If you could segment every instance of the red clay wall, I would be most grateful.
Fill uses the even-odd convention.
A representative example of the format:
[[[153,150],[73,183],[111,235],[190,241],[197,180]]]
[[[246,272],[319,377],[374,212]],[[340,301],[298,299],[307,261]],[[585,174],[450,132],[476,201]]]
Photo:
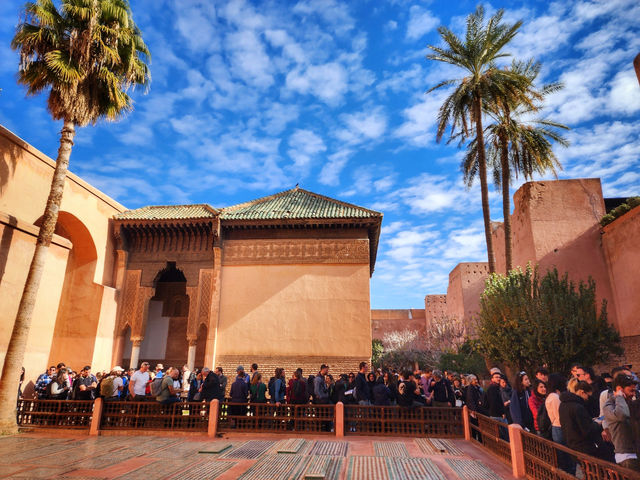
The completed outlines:
[[[602,240],[607,263],[609,276],[613,287],[613,297],[614,301],[609,310],[615,309],[618,327],[623,339],[627,361],[636,364],[640,364],[640,293],[640,277],[638,273],[640,269],[640,251],[638,240],[640,236],[640,207],[637,207],[603,228]]]
[[[407,309],[405,310],[371,310],[372,339],[382,339],[385,333],[389,333],[395,331],[412,330],[416,330],[420,332],[424,332],[426,325],[425,314],[425,310],[419,309]]]

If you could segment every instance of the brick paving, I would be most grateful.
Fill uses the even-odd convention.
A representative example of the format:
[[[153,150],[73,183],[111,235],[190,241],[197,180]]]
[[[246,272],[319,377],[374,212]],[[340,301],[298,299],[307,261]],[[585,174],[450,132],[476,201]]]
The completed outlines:
[[[94,437],[73,433],[58,433],[42,432],[0,438],[0,479],[85,479],[206,480],[259,479],[303,480],[306,476],[331,480],[380,480],[384,479],[405,480],[510,480],[514,478],[506,465],[476,445],[461,439],[448,440],[445,444],[450,452],[427,448],[412,438],[348,437],[341,443],[329,443],[325,436],[302,435],[298,437],[268,434],[228,434],[214,440],[203,436],[106,436]],[[276,453],[279,448],[293,445],[302,446],[297,453]],[[221,444],[231,444],[230,448],[218,453],[197,453],[214,450]],[[294,442],[299,437],[305,442]],[[323,458],[313,452],[325,454]],[[234,451],[241,455],[230,455]]]

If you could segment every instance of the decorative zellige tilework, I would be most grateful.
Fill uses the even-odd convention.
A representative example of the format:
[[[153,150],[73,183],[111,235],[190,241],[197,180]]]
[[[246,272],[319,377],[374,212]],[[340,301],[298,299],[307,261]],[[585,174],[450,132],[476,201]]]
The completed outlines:
[[[405,445],[403,442],[395,442],[386,441],[382,442],[373,442],[374,446],[375,455],[383,457],[408,457],[409,455]]]
[[[273,441],[251,440],[228,451],[221,455],[219,458],[232,459],[256,459],[266,453],[276,443]]]
[[[450,466],[462,480],[502,480],[502,478],[479,461],[462,459],[446,459],[446,461]]]
[[[410,458],[388,457],[384,460],[386,460],[390,478],[394,480],[446,480],[446,478],[437,466],[431,460],[423,458]]]
[[[465,455],[451,440],[432,438],[421,438],[419,439],[415,439],[415,442],[423,453],[430,455],[438,454],[447,455]]]
[[[193,464],[193,459],[185,460],[162,459],[164,460],[157,460],[149,464],[140,467],[117,478],[117,480],[157,480],[164,479],[172,475],[185,470]]]
[[[298,455],[284,454],[277,454],[275,455],[268,455],[264,457],[257,462],[242,475],[239,478],[239,480],[290,480],[297,479],[301,471],[302,472],[311,458]]]
[[[173,478],[177,480],[213,480],[236,464],[236,462],[215,461],[207,461],[196,465],[184,471],[178,472]]]
[[[349,480],[391,480],[391,479],[388,473],[386,459],[381,457],[357,456],[351,456],[349,460],[346,479]]]
[[[321,455],[342,456],[346,456],[348,448],[348,443],[343,441],[316,441],[313,446],[309,452],[309,455]]]

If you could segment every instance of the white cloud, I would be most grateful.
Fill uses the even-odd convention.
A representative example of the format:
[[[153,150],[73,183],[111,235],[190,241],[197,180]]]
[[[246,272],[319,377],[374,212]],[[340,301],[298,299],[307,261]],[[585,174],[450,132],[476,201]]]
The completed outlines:
[[[342,149],[328,157],[328,162],[323,167],[318,178],[319,182],[325,185],[329,185],[334,186],[340,183],[339,178],[342,171],[345,167],[350,157],[354,154],[353,150],[346,148],[347,149]]]
[[[308,94],[316,96],[322,101],[331,106],[334,106],[342,102],[344,96],[347,91],[347,74],[343,65],[335,62],[331,62],[321,65],[314,65],[310,66],[305,69],[296,69],[288,73],[286,77],[286,86],[293,91],[297,92],[304,95]]]
[[[440,24],[440,20],[429,11],[422,8],[414,4],[410,9],[409,13],[410,15],[407,27],[406,38],[410,40],[418,40],[424,36],[427,33],[434,29]]]
[[[364,142],[370,142],[381,139],[386,130],[387,124],[387,118],[379,106],[369,110],[351,114],[345,114],[341,116],[341,120],[345,123],[346,128],[336,131],[336,137],[344,144],[351,145],[360,144]]]
[[[249,30],[244,30],[228,34],[225,40],[231,63],[231,72],[246,83],[263,89],[271,86],[274,82],[270,57],[266,54],[263,42],[258,37],[256,32]]]
[[[435,139],[438,111],[445,97],[446,92],[434,92],[422,96],[413,105],[404,109],[402,113],[405,120],[394,132],[395,136],[405,141],[414,146],[423,147],[434,143]]]
[[[629,115],[640,111],[640,89],[638,83],[638,79],[635,73],[630,69],[618,73],[611,83],[611,88],[608,97],[607,107],[612,113]]]
[[[292,167],[294,171],[304,174],[308,173],[311,164],[316,155],[322,152],[326,151],[326,147],[322,139],[311,130],[297,129],[291,136],[288,141],[289,145],[288,155],[294,162]]]

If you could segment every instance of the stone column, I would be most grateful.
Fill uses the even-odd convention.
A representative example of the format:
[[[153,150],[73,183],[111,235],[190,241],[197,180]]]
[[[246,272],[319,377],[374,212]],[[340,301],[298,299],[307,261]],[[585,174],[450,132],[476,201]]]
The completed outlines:
[[[116,337],[114,344],[114,351],[112,359],[112,365],[116,365],[121,366],[123,361],[123,357],[125,341],[125,336],[119,333]]]
[[[196,350],[197,340],[196,338],[188,337],[188,350],[187,365],[190,371],[194,372],[195,362]]]
[[[139,369],[138,361],[139,363],[140,347],[142,342],[142,338],[136,337],[137,338],[132,337],[132,348],[131,355],[130,368]]]

